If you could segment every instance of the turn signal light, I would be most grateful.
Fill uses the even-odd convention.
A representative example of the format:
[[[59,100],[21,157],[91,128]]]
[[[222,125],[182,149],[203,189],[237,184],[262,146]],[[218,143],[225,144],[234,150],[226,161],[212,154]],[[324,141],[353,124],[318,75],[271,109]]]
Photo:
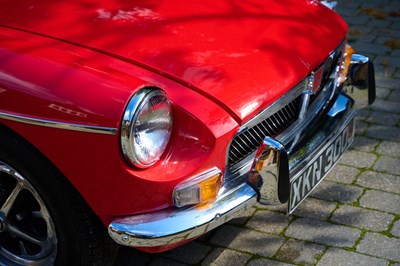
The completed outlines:
[[[221,179],[222,175],[220,170],[217,168],[213,168],[208,171],[202,173],[178,185],[174,190],[173,195],[173,199],[174,205],[178,207],[182,207],[188,205],[203,203],[216,199],[218,193],[221,186]]]
[[[341,78],[340,83],[343,84],[347,76],[348,71],[350,64],[352,55],[356,52],[355,51],[350,45],[346,45],[345,49],[344,60],[342,68]]]

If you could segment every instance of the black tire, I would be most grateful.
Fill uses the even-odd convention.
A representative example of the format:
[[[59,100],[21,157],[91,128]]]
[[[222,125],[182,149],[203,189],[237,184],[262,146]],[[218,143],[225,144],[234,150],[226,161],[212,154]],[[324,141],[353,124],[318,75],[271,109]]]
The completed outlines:
[[[107,230],[79,194],[60,172],[46,158],[23,139],[0,125],[0,262],[13,265],[47,265],[51,264],[62,265],[112,265],[118,249],[118,245],[114,243],[108,235]],[[17,186],[22,188],[17,197],[10,200],[11,191],[15,191]],[[12,203],[12,208],[5,208],[5,202]],[[28,239],[24,234],[34,238]],[[51,230],[55,232],[54,237]]]

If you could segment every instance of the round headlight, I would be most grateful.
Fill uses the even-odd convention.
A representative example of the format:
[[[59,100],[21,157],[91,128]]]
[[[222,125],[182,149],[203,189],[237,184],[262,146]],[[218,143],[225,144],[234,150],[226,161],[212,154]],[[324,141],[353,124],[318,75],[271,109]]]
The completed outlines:
[[[134,95],[129,102],[124,114],[121,131],[121,144],[123,153],[126,159],[134,165],[141,168],[149,167],[158,161],[167,146],[172,130],[172,108],[171,103],[164,92],[157,88],[152,87],[148,87],[141,90]]]

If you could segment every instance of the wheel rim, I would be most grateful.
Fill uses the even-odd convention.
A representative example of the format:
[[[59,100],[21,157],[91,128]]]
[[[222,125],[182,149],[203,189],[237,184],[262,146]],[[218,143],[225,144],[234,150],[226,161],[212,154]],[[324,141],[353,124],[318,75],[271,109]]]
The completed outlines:
[[[57,241],[54,224],[44,203],[41,197],[29,182],[23,176],[10,166],[0,161],[0,261],[5,261],[9,264],[14,265],[46,265],[53,264],[55,260],[57,249]]]

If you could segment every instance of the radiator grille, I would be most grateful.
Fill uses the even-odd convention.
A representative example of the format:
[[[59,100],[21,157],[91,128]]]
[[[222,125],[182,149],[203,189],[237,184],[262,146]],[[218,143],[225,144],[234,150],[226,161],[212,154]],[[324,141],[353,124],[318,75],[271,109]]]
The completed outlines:
[[[303,96],[302,94],[273,114],[250,128],[236,135],[232,141],[229,148],[228,159],[228,168],[236,164],[258,149],[263,140],[266,136],[274,137],[280,134],[292,124],[299,117]],[[324,90],[322,90],[329,81],[330,80],[334,79],[340,65],[345,43],[344,40],[330,55],[321,65],[323,72],[320,86],[314,95],[312,95],[310,100],[311,102]],[[329,94],[329,91],[324,91],[323,94]]]
[[[247,130],[235,136],[230,145],[228,161],[228,167],[235,164],[259,148],[264,138],[267,136],[273,137],[278,135],[293,123],[298,118],[301,104],[302,95],[301,95],[275,113],[258,124]]]

